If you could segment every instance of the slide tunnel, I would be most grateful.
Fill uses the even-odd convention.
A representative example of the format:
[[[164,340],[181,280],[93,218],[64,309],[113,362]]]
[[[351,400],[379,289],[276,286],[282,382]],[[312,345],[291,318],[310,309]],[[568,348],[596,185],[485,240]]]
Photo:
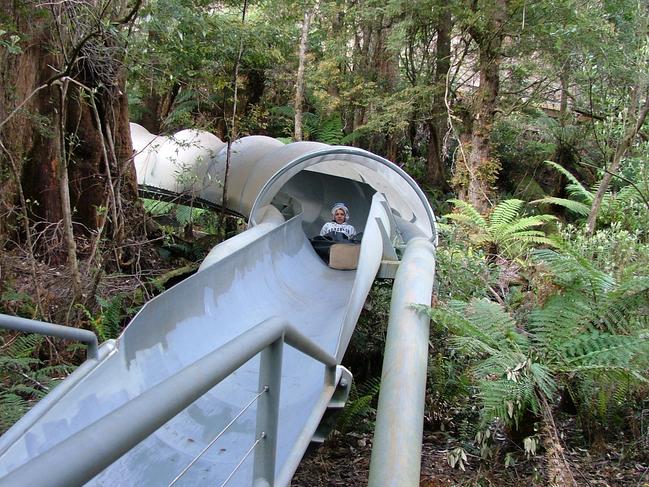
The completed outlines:
[[[108,465],[92,468],[86,466],[105,439],[135,420],[123,414],[181,376],[266,323],[279,320],[286,323],[314,347],[340,364],[374,278],[383,266],[398,259],[398,250],[414,238],[436,241],[434,215],[424,195],[414,181],[397,166],[380,157],[360,149],[309,142],[286,144],[268,137],[250,135],[232,143],[225,206],[228,212],[247,218],[249,229],[213,248],[197,273],[145,304],[118,339],[101,345],[98,360],[89,360],[46,397],[0,439],[0,486],[41,478],[51,479],[50,485],[252,485],[257,481],[255,449],[263,439],[258,436],[259,396],[263,395],[258,354]],[[339,364],[331,369],[301,351],[284,344],[281,354],[281,381],[275,390],[278,406],[272,485],[288,485],[310,441],[319,437],[318,426],[324,414],[343,405],[352,376]],[[162,198],[192,200],[215,207],[222,206],[228,146],[212,134],[188,129],[169,137],[155,136],[136,124],[131,125],[138,181],[144,193]],[[348,271],[332,270],[316,254],[308,241],[330,217],[330,206],[343,200],[351,210],[351,222],[363,235],[357,269]]]

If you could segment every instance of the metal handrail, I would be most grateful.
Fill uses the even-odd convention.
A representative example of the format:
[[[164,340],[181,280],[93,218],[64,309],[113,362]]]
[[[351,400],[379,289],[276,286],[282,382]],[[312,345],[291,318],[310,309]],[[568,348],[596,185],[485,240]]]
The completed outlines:
[[[434,280],[435,258],[435,245],[425,238],[415,238],[409,241],[394,281],[389,321],[385,343],[385,350],[369,475],[369,487],[417,487],[420,482],[420,471],[429,338],[429,317],[412,309],[413,304],[430,304]]]
[[[326,365],[325,380],[333,386],[335,375],[336,359],[295,329],[285,319],[271,318],[250,329],[83,429],[0,479],[0,487],[20,485],[40,485],[45,478],[49,487],[83,485],[219,383],[261,351],[260,381],[269,385],[269,394],[262,396],[266,402],[260,401],[257,416],[258,439],[260,427],[265,434],[264,445],[255,453],[255,475],[263,484],[274,485],[274,453],[276,438],[277,413],[276,406],[279,400],[278,376],[281,382],[281,370],[277,363],[281,364],[281,351],[283,342]]]
[[[4,314],[0,314],[0,328],[9,329],[28,333],[32,333],[60,338],[71,340],[79,341],[87,345],[87,359],[98,359],[98,341],[96,335],[90,331],[72,327],[53,324],[45,322],[12,316]]]

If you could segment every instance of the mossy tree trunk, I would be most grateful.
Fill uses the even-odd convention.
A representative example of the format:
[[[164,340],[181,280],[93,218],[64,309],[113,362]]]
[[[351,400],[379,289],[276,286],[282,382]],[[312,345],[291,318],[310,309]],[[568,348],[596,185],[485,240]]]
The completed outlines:
[[[500,84],[500,68],[502,57],[501,51],[504,37],[504,32],[509,4],[509,0],[496,0],[492,2],[474,2],[473,9],[479,9],[484,21],[479,24],[470,25],[468,31],[477,48],[479,82],[470,104],[466,133],[462,140],[463,148],[457,162],[454,184],[460,198],[468,202],[484,214],[491,205],[495,182],[500,168],[500,163],[492,155],[490,139],[497,113]]]
[[[451,54],[451,33],[453,25],[453,19],[449,7],[441,7],[437,27],[437,35],[435,53],[435,62],[433,78],[433,102],[431,118],[428,122],[428,147],[425,173],[426,183],[431,187],[445,192],[449,189],[445,165],[445,135],[448,129],[446,101],[447,77],[450,66]]]
[[[1,28],[20,37],[16,51],[0,50],[0,140],[3,144],[0,160],[4,174],[13,161],[16,171],[11,177],[5,175],[0,182],[0,232],[7,237],[15,226],[16,218],[11,209],[19,205],[19,184],[29,205],[30,217],[47,224],[57,224],[68,218],[74,222],[74,232],[92,233],[98,228],[105,212],[112,216],[107,225],[113,238],[121,240],[137,229],[137,225],[125,225],[125,220],[132,216],[127,209],[137,208],[137,188],[130,135],[124,70],[125,40],[119,36],[120,28],[132,20],[139,5],[127,7],[125,0],[115,1],[100,13],[107,17],[102,19],[97,6],[90,2],[65,2],[43,5],[27,0],[0,0]],[[64,189],[59,182],[66,177],[69,182]],[[71,215],[65,215],[68,204]]]

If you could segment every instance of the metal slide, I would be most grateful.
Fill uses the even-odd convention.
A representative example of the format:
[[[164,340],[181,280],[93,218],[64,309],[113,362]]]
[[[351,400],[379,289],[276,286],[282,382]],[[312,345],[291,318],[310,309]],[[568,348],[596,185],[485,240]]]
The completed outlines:
[[[266,137],[247,137],[233,144],[226,205],[229,211],[248,217],[250,229],[214,248],[197,273],[146,304],[117,340],[101,345],[98,359],[86,362],[0,439],[0,485],[13,485],[25,475],[43,479],[42,485],[54,485],[58,482],[112,486],[213,485],[253,485],[257,446],[268,438],[259,432],[260,402],[268,391],[260,377],[260,359],[258,353],[214,387],[105,468],[76,475],[67,471],[78,455],[80,463],[111,435],[111,420],[116,432],[133,418],[122,415],[138,399],[147,398],[194,365],[225,350],[236,340],[275,319],[285,323],[321,356],[331,356],[333,368],[288,345],[281,347],[281,381],[273,386],[279,405],[272,453],[275,457],[271,479],[254,485],[287,485],[327,409],[343,406],[352,376],[339,365],[373,280],[380,271],[389,273],[397,258],[395,250],[414,238],[436,239],[433,213],[417,185],[399,168],[377,156],[358,149],[305,142],[286,145]],[[155,136],[132,124],[139,183],[149,192],[170,197],[181,194],[217,205],[222,204],[226,149],[221,141],[205,132],[185,131],[168,138]],[[329,217],[329,208],[335,201],[345,201],[352,211],[352,222],[363,235],[358,268],[354,271],[336,271],[326,266],[315,253],[308,240]],[[212,372],[199,369],[188,382],[199,378]]]

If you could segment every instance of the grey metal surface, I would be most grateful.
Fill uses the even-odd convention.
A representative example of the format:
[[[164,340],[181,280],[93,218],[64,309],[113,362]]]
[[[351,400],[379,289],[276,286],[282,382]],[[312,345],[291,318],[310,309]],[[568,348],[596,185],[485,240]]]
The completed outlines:
[[[33,424],[37,422],[46,411],[62,397],[63,397],[84,377],[96,367],[108,356],[115,350],[116,344],[116,340],[108,340],[100,345],[97,359],[91,359],[87,360],[77,368],[61,383],[48,393],[47,398],[38,402],[9,430],[0,437],[0,458],[5,451],[25,434],[30,429]]]
[[[346,323],[354,325],[374,276],[361,274],[376,268],[382,254],[382,242],[367,239],[361,253],[379,259],[374,265],[362,262],[359,271],[335,271],[327,267],[317,256],[303,233],[301,219],[297,216],[241,247],[148,303],[119,338],[117,348],[65,395],[57,399],[26,432],[10,445],[0,457],[0,476],[11,471],[97,421],[268,317],[280,316],[296,324],[300,331],[333,356],[338,351],[340,342],[351,334],[351,330],[342,330]],[[256,392],[258,385],[259,361],[256,357],[123,456],[91,481],[91,485],[162,485],[171,481]],[[335,389],[323,382],[324,366],[291,348],[283,353],[276,475],[288,482]],[[254,441],[256,408],[252,407],[183,478],[178,485],[217,484],[225,478]],[[251,458],[231,480],[231,485],[250,485],[252,478]],[[371,235],[379,220],[388,225],[386,216],[366,226]],[[378,201],[372,208],[380,213],[385,211]]]
[[[370,467],[369,487],[415,487],[419,485],[428,354],[429,322],[428,316],[413,309],[412,304],[430,305],[434,278],[435,248],[430,241],[422,238],[414,238],[408,243],[394,282],[389,321],[386,340],[380,391]]]
[[[79,341],[87,345],[87,355],[88,359],[98,359],[98,341],[96,335],[90,331],[72,327],[58,325],[24,318],[0,314],[0,328],[10,329],[27,333],[31,333],[60,338],[68,340]]]
[[[325,364],[330,368],[336,368],[336,360],[305,337],[284,320],[272,318],[257,325],[151,388],[104,417],[85,428],[6,476],[0,479],[0,486],[27,485],[37,485],[47,477],[47,485],[54,487],[64,487],[84,484],[164,424],[257,354],[262,351],[262,370],[258,390],[265,391],[266,398],[259,401],[258,416],[265,416],[257,425],[256,438],[263,438],[255,458],[255,467],[260,463],[256,477],[265,479],[274,485],[275,450],[277,427],[276,411],[268,411],[267,407],[279,409],[279,384],[281,380],[281,357],[284,341],[301,352]],[[264,364],[264,358],[270,355],[275,361]],[[333,387],[333,374],[327,374]]]

